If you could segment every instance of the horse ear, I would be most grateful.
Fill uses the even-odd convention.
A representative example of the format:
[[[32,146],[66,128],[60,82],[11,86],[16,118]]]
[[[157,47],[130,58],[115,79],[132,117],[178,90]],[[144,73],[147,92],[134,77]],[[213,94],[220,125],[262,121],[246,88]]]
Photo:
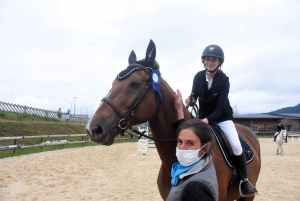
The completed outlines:
[[[153,41],[151,39],[147,48],[146,54],[145,61],[149,63],[153,66],[155,60],[156,54],[156,47]]]
[[[131,64],[137,61],[136,55],[134,51],[132,50],[130,54],[128,59],[128,63]]]

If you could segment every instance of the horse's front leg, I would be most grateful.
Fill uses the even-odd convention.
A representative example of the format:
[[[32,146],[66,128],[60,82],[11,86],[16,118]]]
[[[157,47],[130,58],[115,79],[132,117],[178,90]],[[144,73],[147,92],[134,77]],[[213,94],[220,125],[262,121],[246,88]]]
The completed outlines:
[[[163,200],[166,200],[169,194],[171,187],[171,177],[169,172],[161,165],[159,173],[157,180],[158,188],[161,196]]]

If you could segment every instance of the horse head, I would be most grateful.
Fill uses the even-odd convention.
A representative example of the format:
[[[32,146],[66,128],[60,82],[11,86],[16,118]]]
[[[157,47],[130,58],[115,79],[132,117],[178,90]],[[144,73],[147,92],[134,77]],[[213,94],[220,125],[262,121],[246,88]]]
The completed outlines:
[[[285,130],[281,130],[280,134],[279,134],[281,138],[286,138],[287,134],[287,131]]]
[[[118,134],[122,134],[128,128],[134,125],[146,122],[147,120],[151,118],[156,111],[161,98],[161,96],[158,85],[161,79],[158,64],[155,60],[156,54],[156,48],[154,43],[151,39],[146,52],[145,59],[137,61],[134,51],[130,53],[128,61],[129,65],[126,69],[120,72],[112,83],[112,87],[103,99],[98,108],[86,126],[86,131],[92,141],[98,143],[105,145],[111,145]]]

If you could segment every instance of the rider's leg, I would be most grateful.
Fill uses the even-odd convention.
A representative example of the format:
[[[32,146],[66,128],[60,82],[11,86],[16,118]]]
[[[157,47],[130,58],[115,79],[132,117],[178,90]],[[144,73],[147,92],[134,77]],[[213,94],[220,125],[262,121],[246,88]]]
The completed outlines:
[[[242,152],[242,154],[238,156],[234,156],[234,160],[239,169],[241,173],[242,178],[241,188],[243,192],[246,197],[255,195],[257,192],[256,188],[251,185],[248,180],[247,169],[246,160],[244,155]]]
[[[235,127],[233,122],[229,120],[222,122],[218,123],[218,126],[222,129],[228,140],[232,148],[234,156],[234,161],[240,170],[242,179],[243,181],[241,187],[243,192],[245,196],[249,196],[254,195],[258,191],[249,183],[247,175],[247,167],[245,157],[243,153],[242,147]]]
[[[276,132],[274,135],[274,143],[276,140],[276,138],[279,132]]]

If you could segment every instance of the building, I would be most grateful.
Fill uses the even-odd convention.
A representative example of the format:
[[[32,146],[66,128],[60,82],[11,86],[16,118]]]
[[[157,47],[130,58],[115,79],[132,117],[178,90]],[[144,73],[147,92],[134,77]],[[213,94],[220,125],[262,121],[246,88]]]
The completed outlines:
[[[298,132],[299,134],[300,120],[300,114],[298,113],[273,113],[271,114],[233,114],[233,119],[234,123],[243,125],[250,128],[252,130],[258,135],[273,135],[276,131],[277,133],[277,127],[279,120],[283,124],[286,129],[291,132]]]
[[[282,120],[282,124],[284,125],[288,132],[289,131],[294,132],[298,132],[299,134],[300,128],[300,113],[275,113],[271,114],[274,115],[279,116],[283,118]]]

